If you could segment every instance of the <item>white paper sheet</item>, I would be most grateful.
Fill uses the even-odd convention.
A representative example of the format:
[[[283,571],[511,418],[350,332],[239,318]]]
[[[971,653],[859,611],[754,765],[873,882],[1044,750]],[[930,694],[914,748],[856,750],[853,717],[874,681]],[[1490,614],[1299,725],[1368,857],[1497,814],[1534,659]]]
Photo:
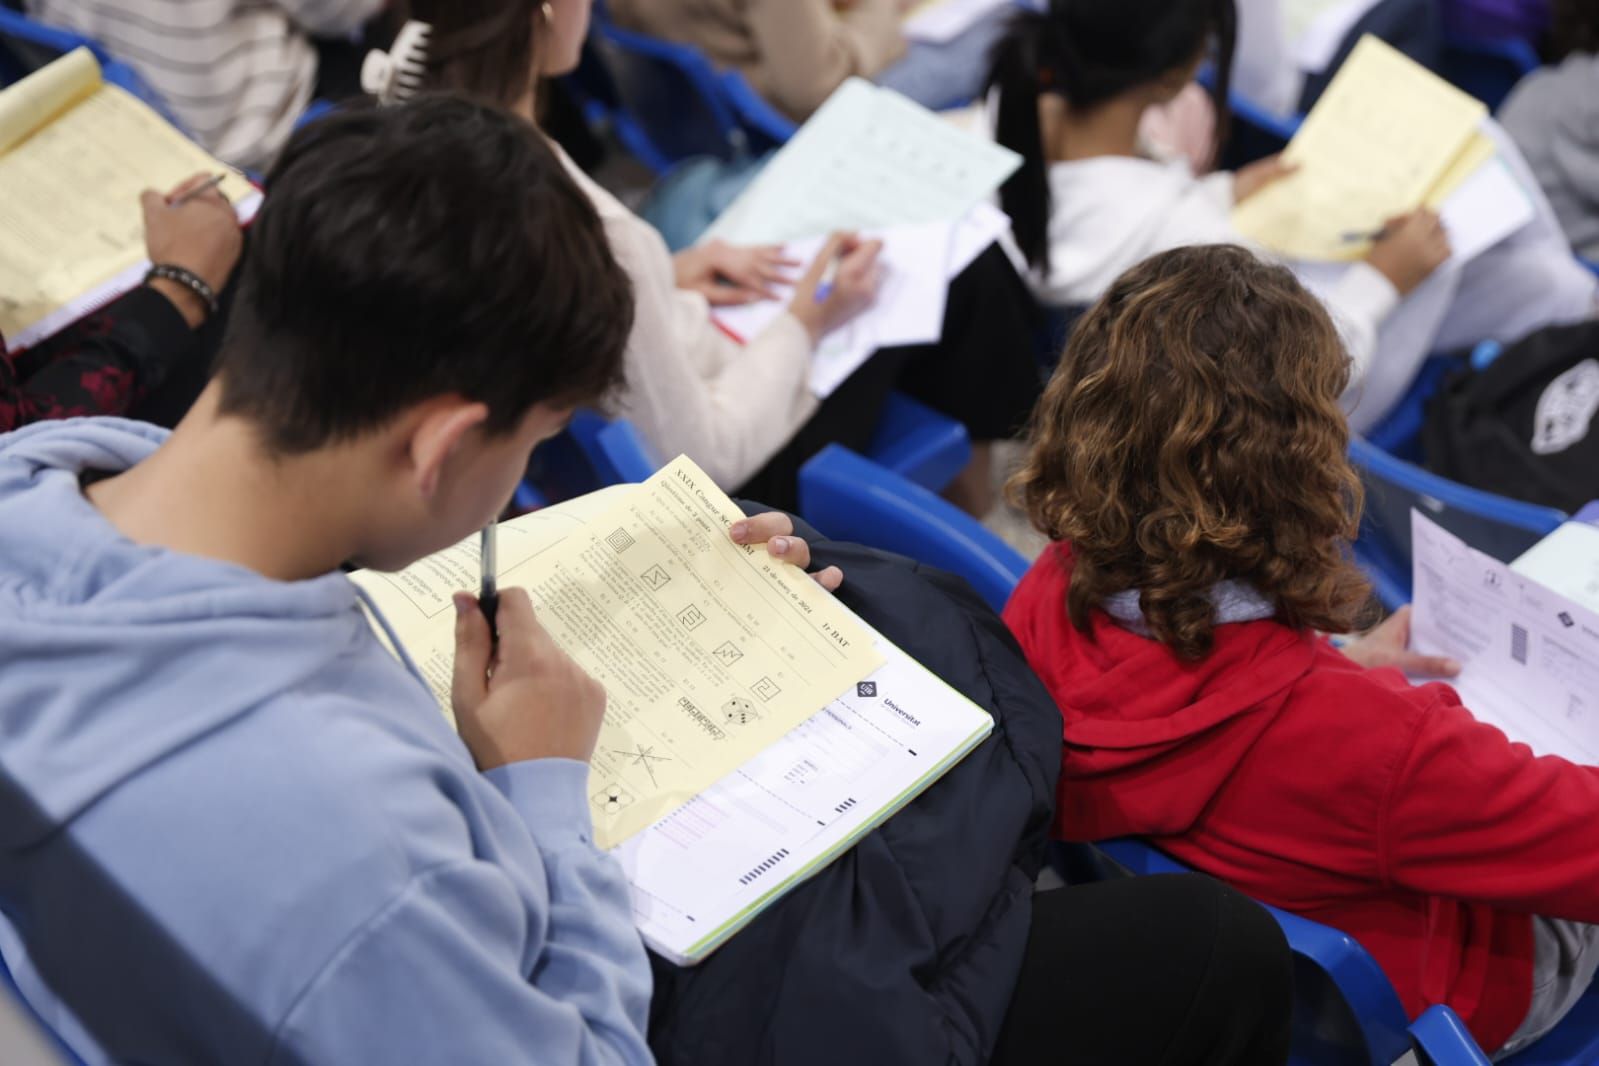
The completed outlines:
[[[1449,236],[1454,258],[1463,263],[1476,257],[1534,220],[1535,210],[1531,199],[1503,161],[1496,157],[1481,167],[1458,188],[1443,204],[1440,215]]]
[[[888,661],[878,671],[740,769],[614,851],[631,885],[635,922],[649,945],[673,961],[700,957],[793,884],[817,872],[867,830],[890,815],[985,737],[993,729],[990,717],[880,636],[877,645]]]
[[[1557,755],[1583,765],[1599,765],[1599,615],[1469,546],[1421,514],[1413,510],[1414,611],[1410,644],[1423,653],[1449,655],[1465,666],[1453,685],[1476,719],[1498,727],[1512,739],[1526,743],[1539,755]]]
[[[949,261],[953,227],[943,222],[863,232],[862,237],[883,239],[884,246],[879,260],[883,268],[882,284],[871,306],[821,340],[813,361],[810,387],[815,396],[826,398],[879,348],[934,342],[941,336],[949,275],[945,264]],[[793,287],[778,287],[779,299],[714,310],[718,322],[736,336],[746,341],[757,335],[782,313],[792,299]],[[784,254],[808,265],[820,251],[826,238],[814,237],[787,243]]]
[[[734,244],[777,244],[836,231],[861,231],[932,222],[955,222],[993,193],[1020,164],[1019,155],[953,125],[898,94],[853,77],[845,82],[763,169],[761,173],[707,232],[706,238],[720,238]]]
[[[1563,524],[1513,563],[1512,570],[1572,599],[1590,610],[1599,612],[1599,527],[1583,522],[1571,521]]]
[[[902,25],[903,34],[907,39],[940,45],[952,41],[993,11],[1014,6],[1016,0],[926,0],[907,15]]]

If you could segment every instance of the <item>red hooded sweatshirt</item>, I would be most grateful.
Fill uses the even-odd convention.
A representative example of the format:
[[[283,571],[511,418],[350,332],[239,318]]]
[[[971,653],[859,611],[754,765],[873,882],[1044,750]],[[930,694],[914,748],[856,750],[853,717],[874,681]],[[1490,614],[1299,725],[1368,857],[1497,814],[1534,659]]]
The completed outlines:
[[[1088,637],[1071,625],[1065,608],[1071,553],[1057,544],[1044,554],[1019,585],[1004,616],[1062,711],[1065,743],[1055,834],[1078,842],[1140,834],[1178,859],[1263,901],[1348,932],[1383,966],[1412,1017],[1442,1002],[1458,1011],[1484,1049],[1499,1049],[1524,1020],[1531,1001],[1534,913],[1599,924],[1599,770],[1552,757],[1535,758],[1527,747],[1474,720],[1446,684],[1410,685],[1396,669],[1366,670],[1318,637],[1269,620],[1217,626],[1213,652],[1200,663],[1184,664],[1166,646],[1128,631],[1097,611]]]

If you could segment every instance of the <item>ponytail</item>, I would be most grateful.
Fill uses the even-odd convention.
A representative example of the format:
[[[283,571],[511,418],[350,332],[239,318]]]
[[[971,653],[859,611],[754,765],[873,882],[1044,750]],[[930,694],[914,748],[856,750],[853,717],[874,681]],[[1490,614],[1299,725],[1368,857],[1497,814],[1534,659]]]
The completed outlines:
[[[998,95],[994,131],[996,142],[1021,156],[1021,167],[1000,187],[1001,206],[1011,219],[1017,244],[1030,266],[1043,274],[1049,270],[1048,228],[1052,206],[1039,115],[1039,100],[1043,90],[1058,91],[1062,72],[1050,45],[1054,32],[1049,15],[1033,11],[1019,12],[992,54],[988,93]]]

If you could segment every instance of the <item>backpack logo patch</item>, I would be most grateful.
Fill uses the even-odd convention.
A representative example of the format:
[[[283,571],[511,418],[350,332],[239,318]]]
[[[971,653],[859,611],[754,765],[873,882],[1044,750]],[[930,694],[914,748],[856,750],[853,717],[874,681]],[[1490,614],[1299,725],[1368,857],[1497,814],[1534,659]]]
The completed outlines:
[[[1541,395],[1536,408],[1532,451],[1540,456],[1561,452],[1586,438],[1595,414],[1599,412],[1599,361],[1591,358],[1581,361],[1552,380]]]

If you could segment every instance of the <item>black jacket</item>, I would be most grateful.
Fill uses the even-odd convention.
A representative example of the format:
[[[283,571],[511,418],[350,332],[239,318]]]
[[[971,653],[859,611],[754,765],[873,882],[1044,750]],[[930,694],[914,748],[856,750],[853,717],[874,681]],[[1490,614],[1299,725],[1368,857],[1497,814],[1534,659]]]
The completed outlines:
[[[997,1040],[1026,945],[1033,883],[1044,860],[1063,740],[1059,712],[1004,626],[963,581],[898,556],[826,541],[801,528],[812,544],[816,565],[841,565],[846,575],[841,597],[863,619],[996,717],[995,733],[949,773],[839,860],[774,904],[700,966],[684,970],[656,957],[650,1040],[663,1066],[922,1066],[984,1063]]]

